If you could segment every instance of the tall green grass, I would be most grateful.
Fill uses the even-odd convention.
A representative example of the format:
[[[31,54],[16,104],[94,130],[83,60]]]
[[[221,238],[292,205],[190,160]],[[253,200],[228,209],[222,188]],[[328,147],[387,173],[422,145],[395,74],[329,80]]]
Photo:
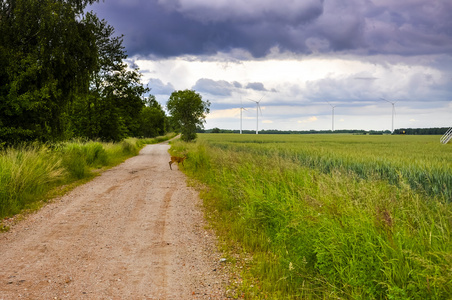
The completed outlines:
[[[452,207],[445,194],[432,195],[412,188],[406,177],[400,174],[396,185],[370,171],[367,177],[342,166],[332,167],[327,172],[320,167],[300,163],[292,154],[300,150],[289,147],[282,137],[262,136],[260,146],[254,146],[256,137],[239,137],[243,142],[237,141],[235,136],[201,135],[197,144],[174,143],[174,151],[189,151],[189,158],[185,164],[185,172],[201,181],[208,187],[203,195],[206,207],[220,235],[231,245],[239,244],[242,250],[252,254],[252,262],[244,270],[244,283],[242,289],[248,299],[313,299],[326,298],[355,299],[448,299],[452,297]],[[365,144],[361,150],[357,138],[353,150],[362,162],[384,156],[392,162],[405,161],[404,157],[397,158],[391,151],[380,155]],[[328,146],[322,139],[331,138],[339,144],[341,138],[346,140],[351,137],[335,137],[313,136],[311,146],[318,150],[311,152],[319,158],[324,154],[329,155]],[[336,156],[349,154],[336,146]],[[419,157],[411,152],[401,151],[408,157]],[[421,137],[414,152],[424,145]],[[396,144],[387,146],[396,150]],[[381,146],[380,150],[385,152],[387,147]],[[272,146],[261,150],[262,145]],[[228,143],[227,139],[236,140]],[[310,149],[305,145],[305,152]]]
[[[55,187],[70,184],[77,181],[94,177],[99,172],[93,172],[93,170],[111,167],[120,163],[126,159],[137,154],[142,147],[147,144],[157,143],[174,137],[174,133],[153,139],[138,139],[130,138],[118,143],[104,143],[92,141],[71,141],[48,146],[42,145],[23,146],[18,148],[9,148],[0,152],[0,219],[19,213],[24,209],[28,208],[45,199],[47,193]]]
[[[32,203],[37,197],[41,197],[46,191],[49,184],[55,181],[63,175],[64,170],[60,167],[61,161],[58,157],[50,153],[48,149],[44,146],[21,147],[17,149],[7,149],[0,157],[0,217],[11,215],[17,213],[28,204]]]

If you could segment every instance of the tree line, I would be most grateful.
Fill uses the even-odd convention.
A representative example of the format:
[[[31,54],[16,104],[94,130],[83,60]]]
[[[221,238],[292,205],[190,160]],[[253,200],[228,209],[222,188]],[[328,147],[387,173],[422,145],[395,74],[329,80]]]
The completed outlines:
[[[394,130],[394,134],[398,134],[417,135],[444,135],[447,131],[450,128],[444,127],[436,127],[434,128],[406,128],[398,129]]]
[[[115,36],[114,28],[104,20],[100,20],[94,12],[85,12],[85,8],[98,0],[2,0],[0,4],[0,145],[12,145],[22,142],[36,141],[49,142],[78,138],[97,139],[109,141],[118,141],[128,136],[149,137],[160,135],[171,129],[178,129],[184,124],[177,120],[166,116],[164,111],[153,95],[146,96],[151,90],[140,82],[141,74],[137,68],[132,68],[124,62],[127,56],[123,43],[123,36]],[[185,91],[190,95],[202,98],[195,91]],[[196,120],[202,125],[204,118]],[[201,100],[202,105],[207,103]]]

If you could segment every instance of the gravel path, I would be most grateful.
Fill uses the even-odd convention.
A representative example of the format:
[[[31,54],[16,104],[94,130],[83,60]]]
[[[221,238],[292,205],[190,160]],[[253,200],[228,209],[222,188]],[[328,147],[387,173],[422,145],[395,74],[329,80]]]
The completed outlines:
[[[215,238],[211,232],[206,230],[198,194],[193,188],[187,187],[184,174],[178,170],[177,164],[173,164],[173,172],[169,168],[168,143],[147,146],[136,156],[49,204],[12,228],[9,232],[0,234],[0,299],[225,299],[225,288],[227,284],[227,276],[220,261],[221,257],[217,251]]]

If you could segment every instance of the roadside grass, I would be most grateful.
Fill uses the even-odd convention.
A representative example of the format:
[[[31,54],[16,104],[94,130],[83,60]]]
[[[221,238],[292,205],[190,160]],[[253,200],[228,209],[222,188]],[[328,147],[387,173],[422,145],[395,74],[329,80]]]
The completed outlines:
[[[0,218],[17,213],[29,204],[35,201],[36,197],[41,197],[47,190],[48,186],[59,178],[63,176],[64,170],[60,167],[61,161],[57,156],[49,153],[48,148],[44,146],[33,145],[28,147],[23,146],[16,149],[7,149],[0,157]]]
[[[90,180],[102,171],[119,164],[128,158],[137,155],[140,149],[147,144],[158,143],[171,138],[176,134],[168,134],[168,135],[151,139],[142,139],[130,138],[118,143],[105,143],[93,141],[73,141],[49,145],[41,145],[37,144],[5,149],[0,154],[0,220],[20,213],[26,210],[35,210],[40,208],[43,203],[51,198],[65,193],[71,189]],[[8,230],[5,226],[0,224],[1,230]]]
[[[399,177],[396,184],[372,171],[364,176],[342,166],[331,167],[327,172],[322,167],[301,163],[290,155],[298,150],[287,146],[282,137],[276,137],[277,148],[272,141],[274,136],[259,137],[263,143],[272,144],[272,148],[258,149],[246,140],[257,137],[240,137],[241,141],[226,143],[227,139],[236,137],[201,135],[197,143],[173,142],[173,151],[190,153],[183,171],[206,186],[202,193],[207,213],[224,244],[235,249],[240,244],[240,251],[252,257],[248,262],[240,262],[243,281],[237,294],[249,299],[317,299],[321,298],[354,299],[447,299],[452,297],[452,205],[446,193],[433,194],[423,189],[414,188],[400,170],[405,165],[393,163],[397,161],[411,161],[383,154],[372,156],[366,146],[354,143],[354,152],[363,163],[382,156],[391,157],[389,166]],[[322,150],[322,140],[330,137],[310,137],[314,148]],[[350,153],[337,147],[336,159],[340,154],[352,157]],[[404,153],[410,157],[422,161],[423,154]],[[424,142],[421,138],[413,151],[419,151]],[[325,143],[323,153],[330,155]],[[313,151],[320,161],[322,155]],[[388,149],[380,145],[383,152]],[[417,144],[413,138],[410,143]]]

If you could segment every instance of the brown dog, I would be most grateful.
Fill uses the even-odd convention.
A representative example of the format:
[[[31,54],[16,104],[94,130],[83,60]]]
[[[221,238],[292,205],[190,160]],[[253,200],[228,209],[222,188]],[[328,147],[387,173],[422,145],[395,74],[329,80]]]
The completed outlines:
[[[179,164],[180,163],[182,163],[182,165],[184,165],[183,163],[186,158],[187,158],[187,155],[183,156],[185,157],[181,157],[171,156],[171,160],[169,162],[170,169],[172,170],[172,169],[171,165],[176,162]]]

